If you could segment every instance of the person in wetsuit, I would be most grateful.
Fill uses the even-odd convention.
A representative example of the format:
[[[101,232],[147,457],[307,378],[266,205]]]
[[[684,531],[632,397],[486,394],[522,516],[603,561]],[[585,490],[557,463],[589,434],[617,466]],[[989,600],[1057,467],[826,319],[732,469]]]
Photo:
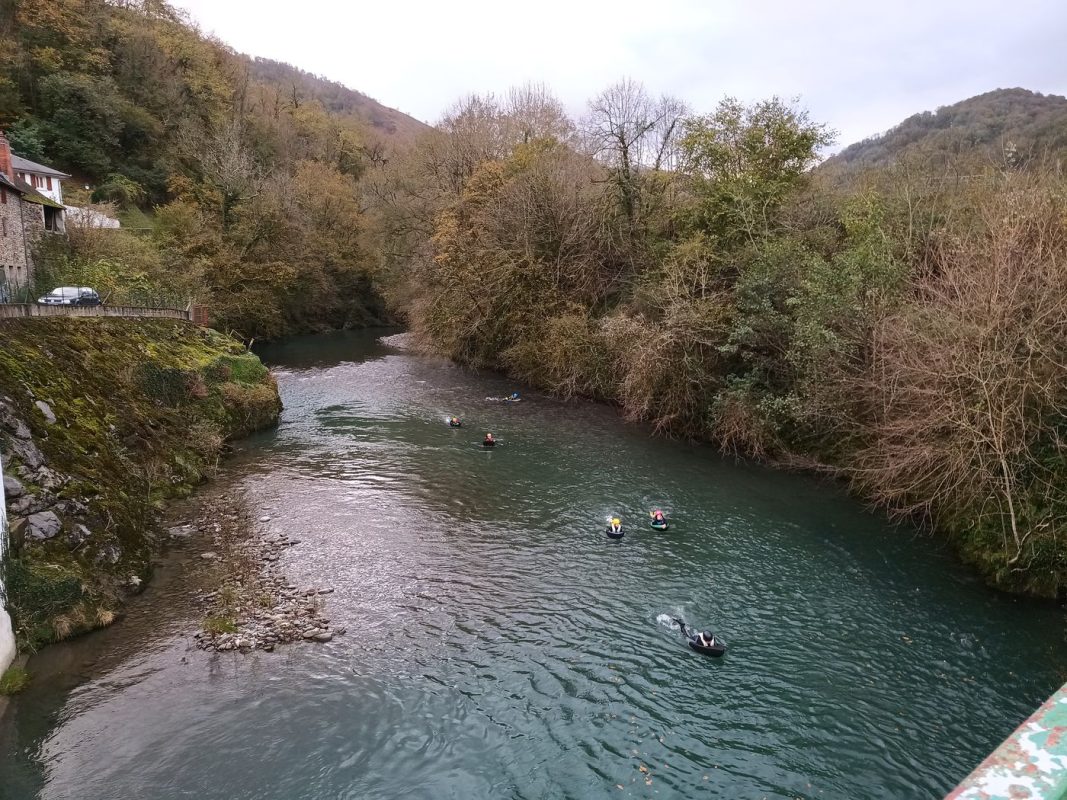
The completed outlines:
[[[491,433],[487,433],[485,438],[482,443],[483,447],[495,447],[496,441]]]
[[[702,647],[714,647],[717,643],[715,639],[714,634],[709,631],[695,632],[690,632],[686,624],[679,618],[674,620],[679,623],[680,629],[684,636]]]

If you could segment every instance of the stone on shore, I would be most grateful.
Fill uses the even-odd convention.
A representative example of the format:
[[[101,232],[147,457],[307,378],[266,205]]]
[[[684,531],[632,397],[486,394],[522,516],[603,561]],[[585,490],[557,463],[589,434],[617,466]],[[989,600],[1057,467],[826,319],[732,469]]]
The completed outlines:
[[[22,496],[25,490],[23,484],[17,479],[9,475],[5,475],[3,481],[4,492],[7,499],[14,499]]]
[[[46,511],[30,515],[27,519],[26,535],[29,539],[40,541],[52,539],[59,533],[62,528],[61,520],[54,512]]]
[[[36,400],[35,405],[41,412],[49,424],[55,424],[57,420],[56,417],[49,404],[42,400]]]

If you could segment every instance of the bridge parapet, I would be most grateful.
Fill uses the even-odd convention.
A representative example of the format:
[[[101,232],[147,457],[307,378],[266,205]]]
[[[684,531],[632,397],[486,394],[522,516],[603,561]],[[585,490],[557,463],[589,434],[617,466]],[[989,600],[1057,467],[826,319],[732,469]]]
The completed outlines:
[[[1060,800],[1067,797],[1067,685],[1064,685],[1024,722],[954,790],[947,796],[945,800]]]

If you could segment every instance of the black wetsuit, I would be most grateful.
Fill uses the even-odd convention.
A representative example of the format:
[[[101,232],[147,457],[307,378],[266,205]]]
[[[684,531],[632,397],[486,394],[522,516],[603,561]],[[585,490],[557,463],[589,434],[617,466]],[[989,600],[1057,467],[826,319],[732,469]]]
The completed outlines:
[[[699,632],[694,634],[689,632],[685,623],[678,620],[679,622],[681,631],[685,637],[703,647],[715,647],[718,643],[713,635],[709,643],[705,641]]]

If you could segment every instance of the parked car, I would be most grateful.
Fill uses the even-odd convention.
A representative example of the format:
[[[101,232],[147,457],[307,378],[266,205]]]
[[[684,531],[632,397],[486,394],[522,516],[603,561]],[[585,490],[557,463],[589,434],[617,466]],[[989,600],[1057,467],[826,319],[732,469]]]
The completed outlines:
[[[58,287],[37,300],[38,304],[53,305],[69,305],[92,306],[100,305],[102,301],[96,291],[90,287]]]

